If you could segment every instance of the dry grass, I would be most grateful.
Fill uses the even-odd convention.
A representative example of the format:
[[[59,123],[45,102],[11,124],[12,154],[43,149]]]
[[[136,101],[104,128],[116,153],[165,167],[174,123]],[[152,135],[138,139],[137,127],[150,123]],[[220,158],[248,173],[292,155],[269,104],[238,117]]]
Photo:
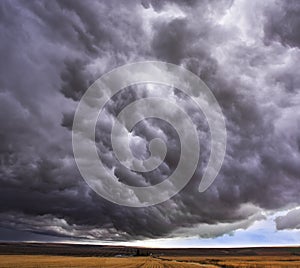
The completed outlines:
[[[98,267],[107,267],[111,268],[115,267],[152,268],[175,268],[204,267],[208,268],[219,267],[271,267],[289,267],[293,268],[300,267],[300,256],[242,256],[234,257],[218,256],[214,257],[210,256],[196,257],[173,257],[169,256],[157,258],[149,257],[126,257],[122,258],[110,257],[72,257],[56,256],[34,255],[0,255],[0,268],[7,268],[11,267],[18,268],[48,268],[63,267],[67,268],[76,267]]]
[[[101,257],[75,257],[32,255],[0,255],[0,268],[8,268],[12,267],[17,268],[50,268],[63,267],[67,268],[80,267],[87,267],[94,268],[105,267],[117,268],[115,267],[136,268],[162,268],[166,267],[169,268],[174,268],[205,267],[212,268],[217,266],[209,265],[201,265],[193,263],[184,263],[180,262],[163,260],[149,257],[135,257],[121,258],[107,257],[109,258]]]
[[[243,268],[258,268],[265,267],[270,268],[277,267],[281,267],[300,268],[300,256],[229,256],[231,257],[223,256],[218,256],[212,257],[214,256],[192,257],[169,257],[169,256],[164,258],[169,259],[186,262],[192,262],[202,264],[209,264],[217,266],[215,267],[234,268],[240,267]]]

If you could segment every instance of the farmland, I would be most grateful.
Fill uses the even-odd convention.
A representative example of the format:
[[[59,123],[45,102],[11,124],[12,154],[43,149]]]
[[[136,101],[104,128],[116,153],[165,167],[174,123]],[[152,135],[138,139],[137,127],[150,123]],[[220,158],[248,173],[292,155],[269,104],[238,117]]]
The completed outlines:
[[[26,255],[13,256],[9,255],[0,256],[0,267],[20,267],[24,268],[39,267],[82,267],[112,267],[143,267],[147,268],[162,267],[168,267],[172,268],[181,267],[199,267],[199,265],[195,263],[185,263],[173,261],[165,261],[149,257],[126,258],[104,257],[96,258],[98,257],[75,257],[53,256],[38,256],[34,255],[30,256]],[[204,267],[217,267],[215,266],[209,266],[205,265]]]
[[[19,268],[40,267],[49,267],[53,268],[58,267],[118,267],[161,268],[165,267],[172,268],[180,267],[184,268],[193,267],[270,267],[300,267],[300,249],[296,247],[252,248],[230,249],[180,249],[138,248],[130,247],[78,245],[66,244],[10,243],[0,243],[0,268],[19,267]]]

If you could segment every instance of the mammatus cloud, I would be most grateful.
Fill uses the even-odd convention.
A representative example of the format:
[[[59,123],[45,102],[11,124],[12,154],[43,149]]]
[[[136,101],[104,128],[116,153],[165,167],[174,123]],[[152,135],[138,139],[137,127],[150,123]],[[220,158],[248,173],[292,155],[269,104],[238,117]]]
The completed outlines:
[[[62,1],[1,1],[0,6],[0,110],[0,151],[1,155],[0,182],[0,217],[1,227],[60,237],[97,240],[129,240],[196,235],[214,237],[248,226],[260,217],[260,212],[276,210],[290,204],[299,205],[300,110],[299,49],[299,1],[163,1],[129,1],[125,3],[118,1]],[[128,88],[116,96],[106,105],[96,131],[96,139],[99,155],[108,168],[113,169],[120,181],[130,185],[155,184],[167,177],[175,168],[180,154],[178,137],[174,129],[164,122],[153,119],[144,120],[133,129],[130,145],[134,155],[143,159],[149,155],[148,142],[157,136],[167,140],[168,152],[164,163],[157,170],[144,174],[133,172],[119,164],[112,151],[110,138],[112,117],[117,115],[128,103],[146,96],[172,98],[187,111],[196,125],[201,145],[201,151],[199,167],[189,184],[174,198],[156,206],[135,209],[115,205],[99,197],[83,181],[74,162],[71,143],[71,129],[74,112],[80,98],[91,83],[106,72],[121,65],[142,60],[159,60],[182,65],[201,77],[214,93],[225,115],[228,138],[226,158],[218,178],[206,192],[200,194],[197,189],[208,159],[210,144],[210,133],[205,118],[187,97],[176,89],[145,85]],[[298,228],[296,224],[282,218],[276,220],[278,228]],[[297,218],[295,212],[287,218]]]

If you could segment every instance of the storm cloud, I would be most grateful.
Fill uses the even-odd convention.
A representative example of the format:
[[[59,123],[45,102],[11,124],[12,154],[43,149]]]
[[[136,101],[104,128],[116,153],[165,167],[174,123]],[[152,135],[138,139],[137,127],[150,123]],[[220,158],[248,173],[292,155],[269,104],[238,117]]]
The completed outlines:
[[[0,1],[0,8],[0,161],[0,227],[8,232],[14,240],[71,240],[126,241],[153,238],[198,236],[203,237],[216,237],[248,226],[263,218],[264,211],[277,211],[289,205],[299,206],[300,176],[300,33],[300,6],[298,1],[244,1],[240,0],[204,1],[60,1]],[[80,99],[89,86],[103,74],[121,65],[143,60],[158,60],[181,65],[199,76],[209,87],[220,104],[225,117],[228,137],[226,156],[220,173],[210,188],[202,194],[197,190],[209,157],[210,133],[204,115],[196,109],[192,101],[176,89],[145,85],[126,88],[107,103],[97,125],[96,141],[100,158],[107,167],[114,170],[117,177],[122,183],[136,186],[153,185],[165,179],[174,171],[180,156],[180,141],[172,126],[157,119],[145,119],[134,127],[130,146],[135,156],[145,160],[149,155],[148,145],[151,139],[159,137],[166,141],[168,152],[163,164],[155,170],[144,174],[128,170],[120,164],[113,153],[110,139],[112,119],[127,105],[135,100],[148,96],[172,98],[188,112],[197,128],[201,145],[200,163],[191,181],[181,192],[166,202],[146,208],[132,208],[113,204],[97,195],[82,178],[77,168],[72,151],[71,129],[75,110]],[[299,211],[276,220],[278,229],[299,228],[299,224],[289,223],[291,219],[299,218]]]

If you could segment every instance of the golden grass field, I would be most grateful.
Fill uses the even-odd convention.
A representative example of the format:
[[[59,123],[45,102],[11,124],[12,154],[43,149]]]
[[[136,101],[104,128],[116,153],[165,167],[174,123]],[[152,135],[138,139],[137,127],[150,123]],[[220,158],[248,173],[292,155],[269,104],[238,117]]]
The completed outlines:
[[[173,268],[204,267],[208,268],[217,267],[292,267],[300,267],[300,256],[282,256],[278,257],[274,256],[249,256],[231,257],[221,256],[213,257],[211,256],[207,257],[203,256],[199,257],[172,257],[170,256],[157,258],[151,257],[123,257],[119,258],[113,257],[73,257],[37,255],[0,255],[0,268],[7,268],[11,267],[18,268],[38,268],[71,267],[107,267],[114,268],[112,267],[155,268]]]

